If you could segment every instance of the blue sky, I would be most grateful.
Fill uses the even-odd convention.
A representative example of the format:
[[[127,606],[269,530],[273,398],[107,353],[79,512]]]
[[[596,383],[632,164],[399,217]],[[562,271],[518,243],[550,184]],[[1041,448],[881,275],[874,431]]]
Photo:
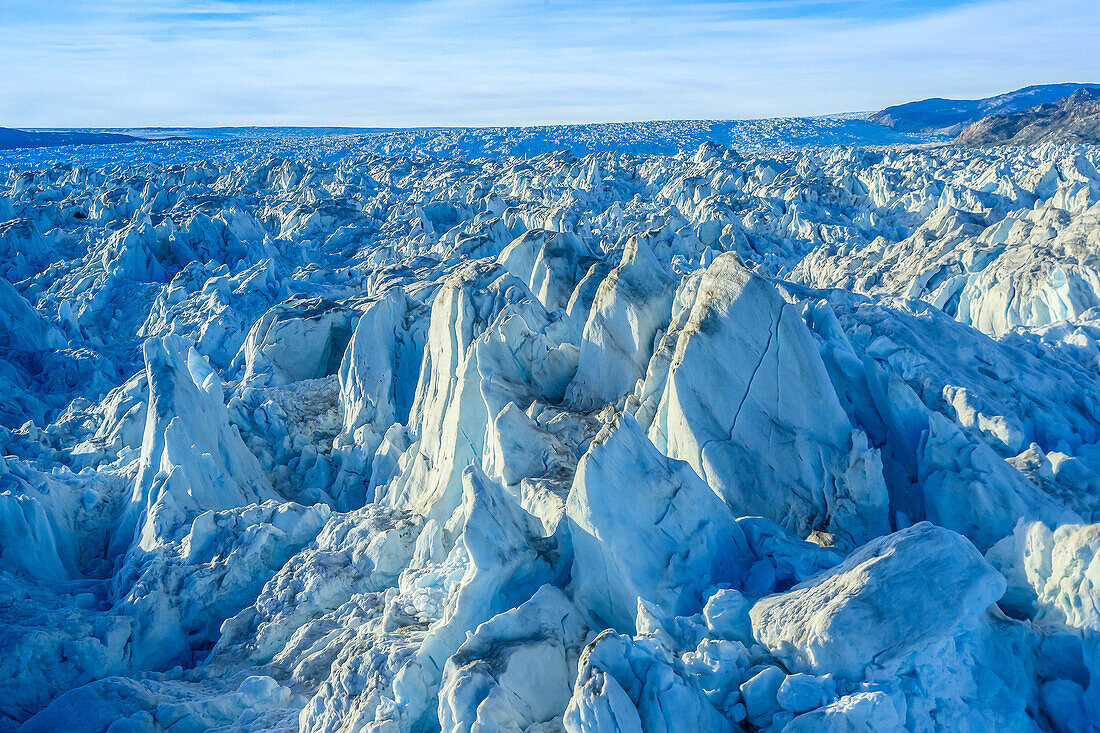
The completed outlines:
[[[969,97],[990,95],[1029,84],[1062,81],[1100,81],[1100,19],[1095,0],[895,0],[697,0],[690,2],[622,2],[618,0],[428,0],[407,2],[328,0],[146,0],[0,0],[0,126],[75,127],[266,125],[336,125],[387,126],[529,124],[659,119],[768,117],[866,110],[929,96]]]

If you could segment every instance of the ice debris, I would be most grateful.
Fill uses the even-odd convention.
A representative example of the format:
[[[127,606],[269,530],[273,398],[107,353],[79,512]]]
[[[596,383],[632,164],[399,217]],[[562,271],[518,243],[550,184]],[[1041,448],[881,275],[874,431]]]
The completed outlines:
[[[512,731],[1095,731],[1100,715],[1100,296],[1098,151],[1080,145],[990,150],[879,148],[735,150],[710,142],[683,155],[664,148],[703,129],[684,123],[652,143],[644,126],[589,129],[560,153],[540,150],[563,130],[291,139],[144,147],[153,158],[136,162],[130,148],[75,162],[64,151],[0,156],[0,713],[0,731]],[[815,121],[809,133],[855,124]]]

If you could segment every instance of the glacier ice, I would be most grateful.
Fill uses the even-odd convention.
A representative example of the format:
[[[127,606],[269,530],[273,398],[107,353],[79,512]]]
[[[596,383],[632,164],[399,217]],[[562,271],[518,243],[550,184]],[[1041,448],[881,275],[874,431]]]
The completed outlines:
[[[949,530],[924,522],[867,543],[835,568],[785,592],[766,597],[752,607],[753,635],[791,670],[830,674],[853,680],[864,679],[870,666],[890,669],[915,650],[922,651],[938,639],[951,634],[983,612],[1005,593],[1006,583],[971,544]],[[907,576],[904,582],[895,581],[895,573]]]
[[[565,513],[573,554],[573,566],[569,588],[574,599],[605,626],[632,631],[639,603],[649,601],[675,617],[692,615],[701,611],[704,590],[720,583],[742,585],[747,575],[751,556],[745,535],[719,497],[685,463],[669,459],[648,442],[634,419],[625,414],[595,437],[578,466]]]
[[[863,120],[818,120],[299,136],[293,133],[0,155],[0,731],[510,731],[1093,731],[1100,718],[1100,156],[1088,145],[989,149],[806,145],[854,142]]]

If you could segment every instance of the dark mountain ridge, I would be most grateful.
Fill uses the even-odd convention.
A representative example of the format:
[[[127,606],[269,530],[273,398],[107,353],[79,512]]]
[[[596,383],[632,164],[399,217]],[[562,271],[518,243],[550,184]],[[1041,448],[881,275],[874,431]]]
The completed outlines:
[[[117,133],[69,131],[29,131],[0,127],[0,150],[11,149],[50,147],[67,145],[104,144],[112,144],[136,142],[143,138]]]
[[[1031,86],[988,98],[972,100],[958,100],[934,98],[888,107],[871,115],[870,120],[902,132],[923,132],[956,135],[967,126],[991,115],[1019,112],[1041,105],[1055,103],[1083,88],[1100,89],[1100,84],[1059,83]]]
[[[1064,99],[1052,104],[1042,104],[1020,112],[992,115],[967,126],[955,140],[956,144],[978,147],[1002,145],[1029,145],[1047,142],[1100,144],[1100,88],[1081,88]]]

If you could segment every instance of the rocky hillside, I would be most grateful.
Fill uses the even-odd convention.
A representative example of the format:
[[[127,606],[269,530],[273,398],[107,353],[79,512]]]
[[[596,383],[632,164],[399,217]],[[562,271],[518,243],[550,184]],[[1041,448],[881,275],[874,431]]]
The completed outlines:
[[[966,127],[955,140],[957,144],[980,147],[1010,144],[1017,145],[1027,145],[1047,142],[1100,144],[1100,88],[1081,88],[1058,103],[1040,105],[1021,112],[995,115],[985,118]]]
[[[892,106],[873,114],[871,120],[900,132],[919,132],[955,135],[967,126],[992,115],[1007,114],[1027,110],[1037,105],[1052,104],[1064,99],[1081,88],[1097,88],[1095,84],[1061,83],[1030,86],[992,97],[972,100],[961,100],[934,98]]]
[[[73,145],[94,145],[136,142],[141,138],[123,134],[104,132],[58,131],[29,131],[7,128],[0,128],[0,150],[49,147]]]

